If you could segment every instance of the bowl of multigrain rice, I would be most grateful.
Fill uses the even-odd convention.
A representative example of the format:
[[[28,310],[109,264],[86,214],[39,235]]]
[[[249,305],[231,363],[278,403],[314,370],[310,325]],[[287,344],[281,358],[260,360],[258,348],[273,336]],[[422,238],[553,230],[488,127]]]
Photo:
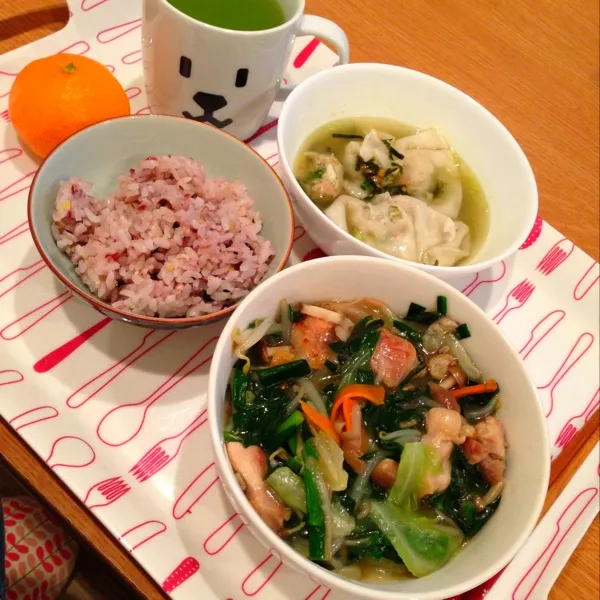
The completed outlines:
[[[290,197],[278,176],[262,157],[244,143],[218,129],[183,118],[145,115],[113,119],[91,126],[68,139],[43,162],[31,186],[28,202],[29,225],[37,250],[56,277],[76,295],[107,316],[150,328],[181,329],[210,323],[228,316],[252,289],[285,266],[293,245],[294,218]]]

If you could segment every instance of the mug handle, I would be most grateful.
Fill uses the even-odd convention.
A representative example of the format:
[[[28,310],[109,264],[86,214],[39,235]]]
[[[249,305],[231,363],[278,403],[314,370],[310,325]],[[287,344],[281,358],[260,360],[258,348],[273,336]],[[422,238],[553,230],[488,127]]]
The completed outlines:
[[[298,35],[310,35],[328,42],[332,44],[336,49],[339,56],[339,65],[349,64],[349,41],[343,29],[333,22],[327,19],[318,16],[310,15],[306,15],[301,18],[298,27]]]

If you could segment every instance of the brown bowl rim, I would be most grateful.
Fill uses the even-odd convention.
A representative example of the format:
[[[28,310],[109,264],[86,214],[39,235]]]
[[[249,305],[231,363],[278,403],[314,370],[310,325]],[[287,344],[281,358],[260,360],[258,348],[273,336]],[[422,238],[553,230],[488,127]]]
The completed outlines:
[[[33,195],[38,176],[48,160],[73,138],[83,132],[95,127],[109,123],[127,120],[136,120],[144,118],[163,119],[174,119],[185,121],[198,127],[215,129],[218,133],[226,136],[254,154],[265,164],[280,186],[288,204],[290,219],[290,239],[286,250],[273,275],[283,270],[288,262],[294,242],[295,216],[290,195],[278,174],[259,153],[248,144],[227,132],[213,128],[209,125],[174,115],[153,115],[129,115],[105,120],[88,126],[71,135],[58,145],[40,164],[33,179],[28,193],[27,210],[28,222],[31,235],[38,252],[48,267],[59,280],[71,291],[89,303],[97,310],[103,314],[107,311],[124,320],[136,324],[159,325],[171,325],[184,327],[216,321],[233,313],[240,301],[231,306],[214,313],[210,313],[199,317],[176,317],[166,318],[146,316],[116,308],[92,294],[81,290],[63,275],[43,249],[33,225]],[[253,289],[261,284],[262,280]]]

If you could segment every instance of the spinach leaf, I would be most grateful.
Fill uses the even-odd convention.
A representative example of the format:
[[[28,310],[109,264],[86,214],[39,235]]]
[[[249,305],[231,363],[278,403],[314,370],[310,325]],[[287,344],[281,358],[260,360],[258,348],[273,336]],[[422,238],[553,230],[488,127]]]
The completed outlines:
[[[484,480],[477,466],[468,463],[461,449],[456,447],[452,456],[452,465],[451,482],[447,490],[430,498],[430,505],[437,509],[455,521],[462,531],[469,536],[475,535],[491,517],[497,508],[501,499],[479,512],[473,502],[475,496],[482,496],[488,491],[489,486]]]

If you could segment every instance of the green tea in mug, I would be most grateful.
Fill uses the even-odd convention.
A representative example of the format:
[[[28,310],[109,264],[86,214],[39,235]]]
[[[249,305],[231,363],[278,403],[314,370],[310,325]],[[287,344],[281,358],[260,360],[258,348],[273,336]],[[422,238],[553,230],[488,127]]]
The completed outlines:
[[[269,29],[282,25],[285,21],[285,15],[279,0],[168,0],[172,6],[189,16],[201,22],[221,28],[243,31],[257,31]]]

